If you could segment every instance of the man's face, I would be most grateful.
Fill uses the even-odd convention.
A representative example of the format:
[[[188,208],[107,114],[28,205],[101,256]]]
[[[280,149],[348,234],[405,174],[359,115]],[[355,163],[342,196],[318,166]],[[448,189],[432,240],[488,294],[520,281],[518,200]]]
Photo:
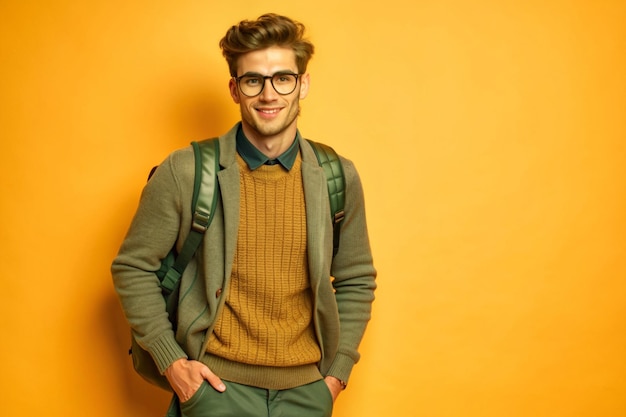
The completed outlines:
[[[299,100],[305,98],[308,92],[309,82],[309,74],[299,77],[295,90],[291,94],[281,95],[275,90],[269,79],[264,80],[265,84],[261,93],[254,97],[248,97],[240,91],[236,81],[231,78],[229,85],[231,95],[235,103],[240,105],[242,121],[246,134],[256,136],[249,139],[261,139],[280,136],[285,133],[287,139],[292,139],[295,135],[297,118],[299,113]],[[276,46],[261,50],[250,52],[240,57],[238,61],[237,76],[254,74],[264,76],[270,76],[280,72],[290,72],[298,75],[298,71],[293,50]]]

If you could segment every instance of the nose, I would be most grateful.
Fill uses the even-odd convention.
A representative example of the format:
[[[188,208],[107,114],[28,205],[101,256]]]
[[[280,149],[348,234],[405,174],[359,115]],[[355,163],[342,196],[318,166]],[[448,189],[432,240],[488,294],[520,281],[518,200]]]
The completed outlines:
[[[276,90],[275,90],[270,77],[268,77],[264,79],[264,85],[262,90],[259,96],[263,101],[271,101],[275,99],[278,94]]]

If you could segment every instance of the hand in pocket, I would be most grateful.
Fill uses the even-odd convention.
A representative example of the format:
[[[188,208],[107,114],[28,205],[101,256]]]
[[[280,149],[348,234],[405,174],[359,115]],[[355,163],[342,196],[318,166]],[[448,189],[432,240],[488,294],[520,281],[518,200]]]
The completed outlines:
[[[166,377],[181,402],[189,400],[197,391],[205,380],[218,392],[223,392],[226,388],[220,378],[216,375],[204,364],[198,361],[183,359],[179,359],[173,363],[165,372]]]

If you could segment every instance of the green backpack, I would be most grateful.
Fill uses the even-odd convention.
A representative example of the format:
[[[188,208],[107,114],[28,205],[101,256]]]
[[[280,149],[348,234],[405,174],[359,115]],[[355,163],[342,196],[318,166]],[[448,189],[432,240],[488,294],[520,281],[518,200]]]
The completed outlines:
[[[180,279],[187,265],[197,250],[212,220],[217,202],[217,173],[219,169],[219,145],[218,138],[192,143],[195,159],[195,172],[192,205],[193,213],[191,229],[179,254],[173,250],[163,259],[160,267],[156,274],[159,279],[169,318],[175,331],[176,329]],[[339,249],[340,225],[344,217],[345,191],[345,179],[342,164],[334,149],[326,145],[308,140],[315,152],[319,164],[323,169],[326,176],[333,230],[333,257]],[[131,347],[129,351],[132,357],[134,368],[139,375],[149,382],[168,391],[172,390],[167,380],[159,371],[150,354],[137,343],[133,334],[131,334]],[[150,172],[150,177],[156,168]]]

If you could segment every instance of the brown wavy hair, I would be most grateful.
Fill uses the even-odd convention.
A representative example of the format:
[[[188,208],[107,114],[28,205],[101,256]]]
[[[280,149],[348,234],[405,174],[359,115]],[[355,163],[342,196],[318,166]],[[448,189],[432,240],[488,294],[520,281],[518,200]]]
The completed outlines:
[[[308,63],[314,52],[314,46],[308,39],[304,38],[305,29],[304,25],[287,17],[270,13],[260,16],[256,21],[244,20],[238,24],[231,27],[220,41],[219,45],[227,62],[231,76],[237,76],[237,62],[239,57],[249,52],[265,49],[274,46],[284,47],[293,49],[299,74],[305,73]]]

